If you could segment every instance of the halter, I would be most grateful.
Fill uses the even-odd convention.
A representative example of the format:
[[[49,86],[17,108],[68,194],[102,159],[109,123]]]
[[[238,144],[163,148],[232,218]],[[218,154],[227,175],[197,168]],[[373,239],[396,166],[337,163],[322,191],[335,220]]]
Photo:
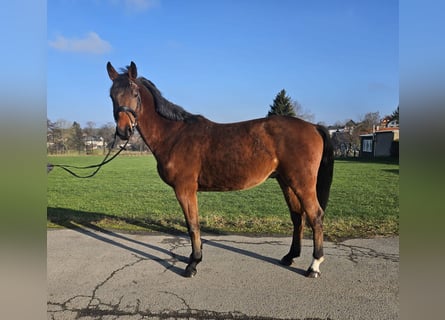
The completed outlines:
[[[117,115],[121,112],[123,112],[128,116],[131,123],[131,126],[133,130],[137,127],[137,121],[138,117],[136,111],[129,107],[125,106],[119,106],[116,111],[115,113],[115,117],[117,120]],[[138,100],[138,105],[136,109],[139,109],[140,103],[140,97]],[[134,121],[133,123],[132,118],[127,114],[130,113],[133,115]]]
[[[118,118],[118,114],[123,111],[127,116],[129,119],[131,124],[132,132],[134,132],[134,130],[137,126],[137,122],[138,116],[136,111],[140,109],[141,103],[141,99],[140,94],[138,88],[137,103],[136,110],[133,109],[127,106],[118,106],[114,114],[114,115],[116,122]],[[130,80],[130,86],[134,85],[139,88],[136,83]],[[134,119],[134,123],[128,114],[129,113],[131,113]]]

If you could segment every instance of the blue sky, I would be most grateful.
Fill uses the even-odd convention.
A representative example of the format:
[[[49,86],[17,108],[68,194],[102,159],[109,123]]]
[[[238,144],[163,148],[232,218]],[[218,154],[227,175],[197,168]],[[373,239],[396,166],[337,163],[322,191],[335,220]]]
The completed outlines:
[[[110,82],[106,70],[106,64],[109,60],[117,69],[135,61],[139,74],[153,81],[167,99],[194,113],[199,113],[216,122],[234,122],[265,116],[276,94],[284,88],[290,97],[299,102],[304,110],[314,115],[314,121],[329,124],[348,119],[359,120],[365,113],[379,111],[381,116],[392,113],[399,104],[398,1],[386,0],[290,1],[282,0],[217,0],[212,1],[148,0],[47,0],[47,117],[53,121],[60,119],[79,122],[83,126],[90,120],[99,126],[113,121],[111,101],[109,97]]]

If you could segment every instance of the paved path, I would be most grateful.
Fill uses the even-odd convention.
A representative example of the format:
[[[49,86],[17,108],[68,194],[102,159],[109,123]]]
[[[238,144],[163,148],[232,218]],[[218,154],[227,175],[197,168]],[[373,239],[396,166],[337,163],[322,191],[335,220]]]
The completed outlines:
[[[48,319],[124,319],[129,320],[152,319],[336,319],[398,319],[399,311],[398,269],[399,265],[399,238],[355,239],[336,244],[325,241],[325,262],[321,265],[322,277],[317,279],[307,279],[302,275],[311,262],[312,242],[308,240],[303,241],[303,256],[291,267],[282,267],[277,261],[289,250],[290,238],[272,237],[219,236],[211,235],[203,236],[204,246],[204,260],[198,267],[197,275],[190,279],[181,276],[191,250],[188,238],[164,234],[153,235],[127,234],[80,229],[76,230],[51,230],[47,232]]]

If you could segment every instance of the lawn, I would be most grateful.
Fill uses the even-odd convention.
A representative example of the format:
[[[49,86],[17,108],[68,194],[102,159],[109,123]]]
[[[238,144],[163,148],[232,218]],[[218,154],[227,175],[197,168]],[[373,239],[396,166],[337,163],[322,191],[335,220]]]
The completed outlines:
[[[162,182],[157,173],[155,159],[151,156],[124,156],[117,158],[105,166],[95,177],[88,179],[76,179],[58,167],[48,174],[48,227],[96,226],[107,229],[118,229],[126,231],[149,231],[182,232],[186,230],[183,214],[171,188]],[[325,238],[331,240],[359,237],[398,235],[399,207],[399,164],[336,160],[334,176],[329,204],[325,214]],[[249,190],[234,192],[203,192],[198,195],[202,231],[208,233],[233,233],[291,235],[292,228],[287,207],[277,182],[271,178],[260,186]],[[71,157],[48,157],[48,162],[78,165],[88,165],[98,163],[103,159],[99,156],[75,156]],[[310,236],[309,228],[306,228],[306,237]]]

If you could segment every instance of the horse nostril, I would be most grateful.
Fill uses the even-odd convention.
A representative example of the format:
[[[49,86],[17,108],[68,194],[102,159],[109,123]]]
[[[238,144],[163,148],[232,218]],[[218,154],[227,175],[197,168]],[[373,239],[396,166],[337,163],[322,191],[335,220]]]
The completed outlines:
[[[129,132],[129,128],[128,127],[120,128],[121,127],[116,127],[116,132],[120,139],[121,138],[123,140],[128,140],[130,136]]]

